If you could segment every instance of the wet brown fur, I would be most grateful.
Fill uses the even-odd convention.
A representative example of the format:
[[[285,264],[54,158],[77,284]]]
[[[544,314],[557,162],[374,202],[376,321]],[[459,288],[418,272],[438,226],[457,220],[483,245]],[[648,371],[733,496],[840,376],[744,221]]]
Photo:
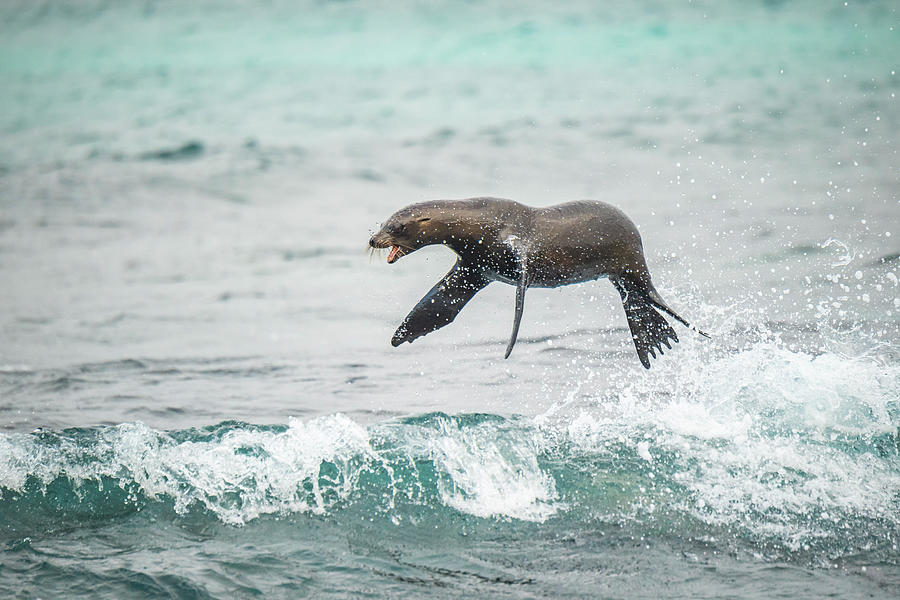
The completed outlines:
[[[507,355],[514,345],[525,290],[529,287],[555,287],[608,277],[620,292],[635,345],[642,363],[649,369],[648,354],[653,356],[678,338],[658,309],[687,325],[662,299],[653,286],[643,253],[641,237],[634,223],[620,210],[608,204],[594,201],[578,201],[542,208],[532,208],[514,201],[494,198],[474,198],[465,200],[437,200],[410,205],[394,213],[368,243],[373,249],[399,246],[401,250],[395,260],[427,245],[444,244],[460,257],[455,266],[413,310],[395,334],[392,343],[410,342],[451,322],[469,299],[483,287],[494,280],[518,286],[516,320]]]

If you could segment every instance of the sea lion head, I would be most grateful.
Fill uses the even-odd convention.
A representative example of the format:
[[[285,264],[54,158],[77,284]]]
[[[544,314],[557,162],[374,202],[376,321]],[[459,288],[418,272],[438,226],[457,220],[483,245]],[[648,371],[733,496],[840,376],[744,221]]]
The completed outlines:
[[[377,233],[370,238],[369,243],[370,248],[391,248],[387,258],[387,263],[393,263],[400,258],[428,245],[444,243],[450,237],[449,226],[443,217],[444,211],[435,203],[421,203],[408,206],[396,212],[385,222]]]

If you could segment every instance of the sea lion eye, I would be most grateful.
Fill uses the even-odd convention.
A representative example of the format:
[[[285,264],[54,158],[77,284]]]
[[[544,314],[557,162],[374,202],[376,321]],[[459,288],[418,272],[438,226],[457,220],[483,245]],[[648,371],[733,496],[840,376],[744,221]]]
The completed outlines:
[[[406,232],[406,226],[401,223],[391,223],[388,228],[391,234],[396,235],[404,235]]]
[[[417,220],[420,223],[427,222],[431,220],[431,218],[429,217],[422,217]]]

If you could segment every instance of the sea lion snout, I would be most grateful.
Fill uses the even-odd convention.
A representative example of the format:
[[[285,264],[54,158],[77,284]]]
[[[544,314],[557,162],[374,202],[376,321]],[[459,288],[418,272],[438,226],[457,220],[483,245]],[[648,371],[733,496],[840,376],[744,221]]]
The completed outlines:
[[[398,239],[389,227],[383,227],[381,230],[370,238],[369,243],[370,248],[375,249],[391,248],[386,260],[390,265],[406,254],[415,250],[406,240]]]
[[[370,237],[369,244],[370,247],[376,249],[389,248],[393,243],[393,237],[383,228]]]

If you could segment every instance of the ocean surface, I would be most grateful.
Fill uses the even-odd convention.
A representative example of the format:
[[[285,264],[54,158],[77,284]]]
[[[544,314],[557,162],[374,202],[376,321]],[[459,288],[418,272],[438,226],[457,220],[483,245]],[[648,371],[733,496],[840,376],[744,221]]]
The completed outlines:
[[[455,2],[43,1],[0,2],[0,598],[900,598],[900,5],[891,1]],[[529,292],[518,344],[509,360],[502,360],[513,317],[514,288],[496,283],[479,294],[452,325],[399,349],[388,344],[394,328],[455,260],[445,247],[428,247],[391,265],[365,251],[368,238],[392,212],[414,201],[482,195],[512,198],[538,207],[588,197],[616,204],[638,223],[655,285],[674,308],[712,336],[708,340],[676,324],[681,342],[645,372],[634,353],[618,294],[607,281]]]

